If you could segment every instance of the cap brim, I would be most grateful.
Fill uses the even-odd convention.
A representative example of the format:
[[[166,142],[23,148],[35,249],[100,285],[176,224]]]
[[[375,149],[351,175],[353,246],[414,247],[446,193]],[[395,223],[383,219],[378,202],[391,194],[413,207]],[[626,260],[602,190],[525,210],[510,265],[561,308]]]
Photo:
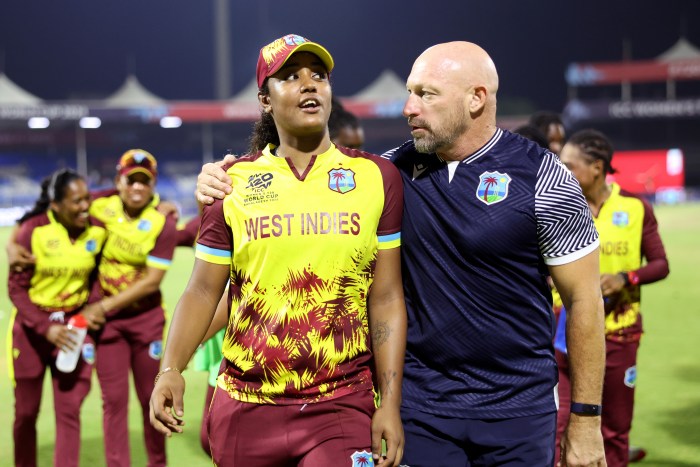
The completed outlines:
[[[150,177],[148,178],[154,179],[156,175],[152,172],[142,167],[136,167],[130,168],[120,171],[121,175],[125,176],[129,176],[135,173],[142,173],[148,176]]]
[[[301,52],[308,52],[313,54],[320,58],[329,73],[331,72],[334,67],[334,61],[329,51],[319,44],[314,42],[304,42],[296,47],[285,59],[280,65],[270,72],[269,76],[275,73],[295,54]]]

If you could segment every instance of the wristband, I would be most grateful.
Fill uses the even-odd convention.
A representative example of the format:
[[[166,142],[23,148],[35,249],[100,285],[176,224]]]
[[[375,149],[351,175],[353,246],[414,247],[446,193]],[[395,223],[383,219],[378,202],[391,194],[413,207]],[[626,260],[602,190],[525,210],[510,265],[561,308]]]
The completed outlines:
[[[632,285],[635,286],[639,284],[640,280],[640,279],[636,272],[632,271],[630,271],[626,273],[627,278],[627,282]]]
[[[178,368],[174,367],[166,367],[158,372],[154,380],[154,385],[158,382],[159,378],[164,374],[168,372],[175,371],[179,374],[181,375],[181,372]]]
[[[624,281],[624,286],[627,287],[631,286],[635,286],[639,284],[640,279],[636,272],[632,271],[628,271],[626,272],[624,271],[619,273],[622,277]]]
[[[570,408],[570,412],[574,414],[586,416],[600,416],[602,413],[602,405],[587,404],[583,403],[572,402]]]

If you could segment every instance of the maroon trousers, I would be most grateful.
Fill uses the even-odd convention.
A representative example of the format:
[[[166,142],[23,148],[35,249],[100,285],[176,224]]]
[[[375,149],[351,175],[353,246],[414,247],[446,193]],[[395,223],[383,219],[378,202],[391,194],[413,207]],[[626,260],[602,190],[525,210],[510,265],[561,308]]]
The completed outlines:
[[[608,467],[623,467],[628,465],[629,435],[632,423],[634,399],[634,391],[636,379],[636,363],[639,341],[621,343],[613,341],[606,341],[606,365],[602,399],[603,411],[601,419],[606,459]],[[559,404],[555,460],[560,458],[560,442],[569,420],[571,393],[568,362],[567,356],[556,350],[556,357],[559,368]]]
[[[97,338],[97,350],[96,369],[102,392],[103,404],[103,426],[107,467],[127,467],[131,465],[128,430],[129,368],[132,372],[137,396],[142,409],[144,435],[149,467],[166,465],[165,438],[149,424],[149,400],[154,387],[154,379],[159,369],[162,352],[162,339],[164,324],[164,312],[161,306],[133,316],[119,317],[107,321]]]
[[[37,466],[37,437],[36,422],[39,412],[45,371],[47,367],[51,370],[56,426],[54,466],[78,466],[80,447],[80,412],[81,406],[90,389],[92,367],[91,362],[94,355],[94,344],[92,338],[88,335],[83,345],[83,357],[79,360],[77,368],[71,373],[62,373],[56,369],[55,364],[58,349],[46,340],[44,336],[38,335],[15,319],[12,330],[13,366],[15,382],[15,418],[13,427],[14,445],[14,461],[16,466]]]
[[[216,386],[207,385],[207,393],[206,393],[204,406],[201,425],[200,432],[200,442],[203,449],[207,455],[211,457],[211,450],[209,441],[208,426],[209,410]]]
[[[371,417],[375,410],[373,393],[369,391],[358,392],[327,401],[302,405],[279,405],[248,403],[235,400],[224,390],[217,387],[211,404],[208,423],[209,435],[212,457],[215,465],[230,467],[299,467],[371,465]]]

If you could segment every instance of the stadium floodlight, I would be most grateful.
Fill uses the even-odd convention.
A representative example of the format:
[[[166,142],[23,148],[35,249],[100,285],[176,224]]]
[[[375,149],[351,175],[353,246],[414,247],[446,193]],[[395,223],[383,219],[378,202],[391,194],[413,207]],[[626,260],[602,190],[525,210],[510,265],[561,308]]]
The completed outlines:
[[[100,128],[101,124],[101,120],[99,117],[90,116],[86,117],[82,117],[79,122],[79,126],[84,129],[95,129]]]
[[[50,126],[50,121],[48,118],[44,117],[33,117],[28,119],[28,127],[32,129],[44,129]]]
[[[165,116],[161,118],[160,122],[160,126],[163,128],[178,128],[182,125],[182,121],[180,117],[174,116]]]

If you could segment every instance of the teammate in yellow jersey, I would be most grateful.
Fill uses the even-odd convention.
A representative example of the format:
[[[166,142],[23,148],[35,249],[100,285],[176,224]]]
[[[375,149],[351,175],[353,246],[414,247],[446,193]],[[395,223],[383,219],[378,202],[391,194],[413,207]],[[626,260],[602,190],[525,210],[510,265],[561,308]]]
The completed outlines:
[[[606,367],[602,403],[602,425],[607,465],[611,467],[626,466],[628,462],[628,449],[633,410],[637,353],[642,332],[641,302],[640,285],[657,282],[668,275],[669,269],[664,247],[658,232],[658,226],[651,205],[641,198],[621,189],[617,183],[606,183],[606,176],[616,171],[612,168],[613,148],[607,137],[596,130],[582,130],[572,135],[562,150],[560,158],[579,181],[600,235],[600,249],[601,289],[605,300],[606,320]],[[570,402],[568,364],[566,355],[558,349],[560,406],[558,425],[558,436],[563,433],[568,418]]]
[[[162,338],[165,320],[160,285],[171,263],[175,246],[179,238],[174,217],[162,214],[155,209],[158,202],[154,190],[157,174],[157,162],[151,154],[141,149],[132,149],[123,154],[117,166],[116,194],[109,193],[93,201],[90,213],[105,223],[109,234],[98,270],[99,288],[96,294],[100,300],[87,307],[105,312],[106,322],[97,339],[97,354],[96,369],[102,391],[104,416],[103,423],[107,466],[131,466],[127,420],[129,392],[129,371],[131,370],[138,399],[142,408],[144,435],[149,466],[162,466],[166,464],[165,439],[148,422],[148,402],[162,354]]]
[[[219,465],[271,466],[362,465],[398,465],[402,455],[403,435],[399,412],[406,323],[400,268],[400,233],[403,197],[400,175],[390,162],[364,152],[337,147],[331,143],[327,125],[331,107],[330,73],[334,61],[326,49],[297,35],[287,35],[262,48],[257,69],[260,102],[263,112],[252,137],[250,154],[237,159],[226,169],[233,180],[231,195],[204,210],[192,277],[175,310],[159,377],[151,401],[151,422],[164,434],[182,431],[184,380],[180,373],[207,331],[220,298],[229,280],[229,317],[223,351],[225,359],[209,411],[209,436],[213,461]],[[373,388],[375,380],[381,394],[381,404],[375,411]],[[382,438],[387,442],[386,455],[382,455]]]
[[[89,390],[95,354],[94,342],[89,335],[82,344],[76,343],[76,335],[68,329],[67,324],[72,317],[82,313],[93,329],[104,323],[101,314],[88,314],[83,308],[88,299],[90,288],[89,279],[106,239],[106,232],[103,224],[88,215],[90,200],[85,180],[74,171],[60,169],[42,183],[42,192],[34,207],[19,220],[20,224],[16,239],[35,259],[31,267],[10,270],[8,289],[10,297],[15,307],[11,324],[12,336],[8,356],[11,360],[10,369],[15,388],[14,463],[18,466],[35,466],[37,450],[36,421],[40,406],[45,370],[50,368],[54,394],[54,407],[56,414],[56,433],[54,453],[54,466],[78,466],[80,439],[80,408]],[[55,363],[59,349],[75,349],[79,344],[81,357],[73,371],[65,373],[58,370]]]

